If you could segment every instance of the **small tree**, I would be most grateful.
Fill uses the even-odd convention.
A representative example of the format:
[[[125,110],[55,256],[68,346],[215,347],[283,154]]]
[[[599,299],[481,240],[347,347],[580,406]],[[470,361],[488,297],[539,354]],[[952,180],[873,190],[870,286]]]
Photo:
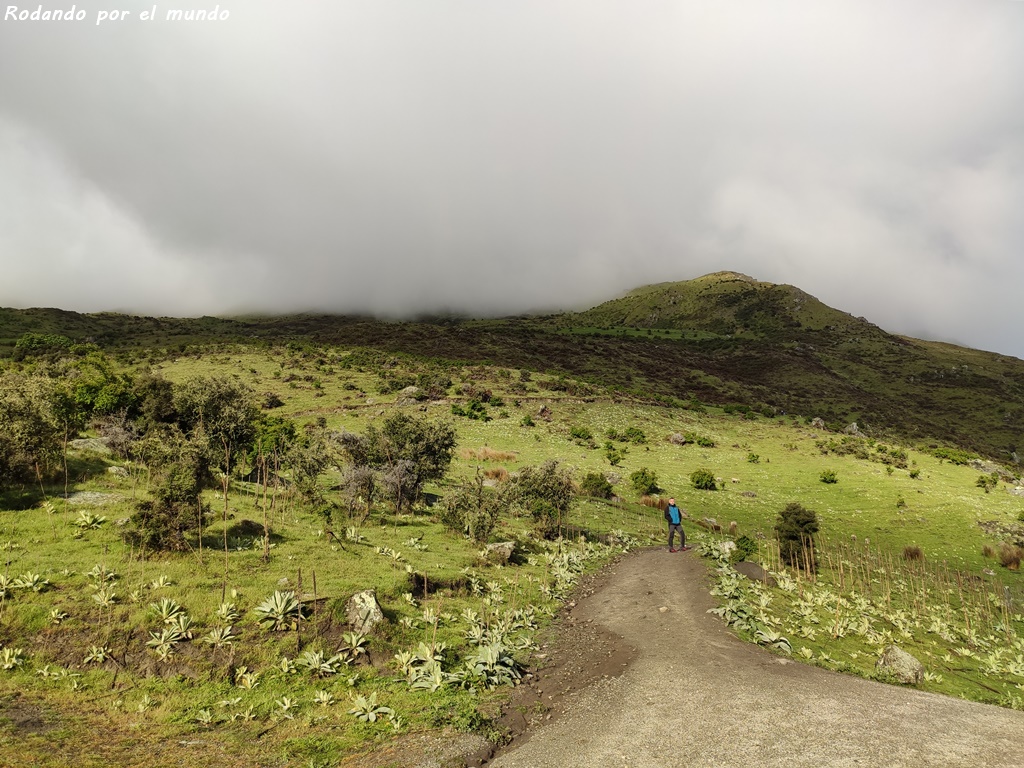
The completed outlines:
[[[583,479],[580,484],[580,495],[596,498],[607,499],[611,497],[613,493],[613,488],[611,484],[603,474],[599,473],[588,473]]]
[[[777,519],[775,529],[780,547],[780,554],[784,562],[793,567],[815,569],[814,537],[819,528],[815,511],[807,509],[798,503],[791,502],[781,511]]]
[[[542,535],[550,537],[561,531],[575,501],[573,484],[570,471],[562,469],[557,461],[550,460],[537,467],[525,467],[505,485],[503,492],[509,503],[529,511]]]
[[[645,466],[631,473],[629,478],[631,486],[639,495],[649,495],[655,493],[659,490],[657,474]]]
[[[698,490],[706,490],[713,491],[717,490],[717,485],[714,473],[707,469],[702,468],[696,470],[691,474],[690,479],[692,487]]]
[[[820,475],[820,481],[825,484],[836,484],[838,481],[837,473],[833,470],[823,470]],[[890,469],[890,475],[891,473],[891,467]]]
[[[156,486],[153,490],[154,499],[137,503],[126,537],[130,541],[147,549],[181,551],[189,548],[189,536],[195,532],[201,533],[208,511],[201,502],[200,493],[211,480],[205,446],[180,438],[166,443],[165,450],[151,459]]]
[[[478,469],[472,485],[461,487],[445,498],[439,516],[443,525],[451,530],[468,535],[473,540],[479,543],[486,542],[498,521],[502,510],[506,508],[505,500],[501,498],[500,494],[484,485],[484,478]]]

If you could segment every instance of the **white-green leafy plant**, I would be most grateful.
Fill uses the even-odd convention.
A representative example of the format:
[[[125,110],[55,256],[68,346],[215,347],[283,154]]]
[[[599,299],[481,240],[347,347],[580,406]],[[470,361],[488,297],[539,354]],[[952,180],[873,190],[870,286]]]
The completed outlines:
[[[98,588],[96,592],[92,595],[92,599],[103,608],[110,608],[119,601],[116,593],[111,586],[103,586]]]
[[[24,662],[23,650],[19,648],[14,648],[6,647],[0,650],[0,667],[4,670],[11,670],[21,666]]]
[[[150,590],[155,590],[173,586],[173,582],[165,575],[161,575],[156,579],[150,582],[149,586]]]
[[[82,530],[94,529],[98,529],[106,522],[107,518],[87,511],[80,511],[78,517],[73,523]]]
[[[88,664],[91,663],[101,664],[108,660],[112,655],[112,650],[107,646],[100,646],[92,645],[89,650],[84,659],[84,663]]]
[[[26,572],[13,581],[13,586],[19,589],[31,590],[38,593],[45,591],[49,587],[50,582],[37,573]]]
[[[375,722],[381,717],[395,714],[393,709],[378,704],[377,697],[375,690],[368,695],[361,695],[357,696],[352,699],[352,706],[347,713],[353,715],[363,722]]]
[[[238,636],[233,633],[233,627],[230,626],[226,627],[215,628],[202,638],[202,642],[210,645],[218,649],[231,646]]]
[[[247,667],[243,666],[235,669],[235,683],[237,687],[247,690],[252,690],[259,686],[259,673],[249,671]]]
[[[340,654],[327,658],[322,651],[314,651],[306,650],[295,661],[295,665],[305,669],[315,676],[320,677],[337,674],[340,668],[346,664],[346,659]]]
[[[184,608],[174,600],[170,598],[164,597],[160,601],[150,604],[150,610],[162,621],[166,624],[172,623],[178,615],[184,613]]]
[[[314,693],[314,702],[324,707],[328,707],[334,705],[336,701],[332,693],[328,691],[319,690]]]
[[[295,629],[302,616],[301,605],[293,591],[276,591],[273,595],[262,602],[255,608],[259,624],[268,631],[283,631]]]
[[[229,623],[233,623],[240,618],[240,614],[235,604],[229,602],[225,602],[220,605],[215,614],[217,618]]]
[[[60,624],[70,616],[67,613],[58,608],[52,608],[49,613],[49,619],[52,624]]]

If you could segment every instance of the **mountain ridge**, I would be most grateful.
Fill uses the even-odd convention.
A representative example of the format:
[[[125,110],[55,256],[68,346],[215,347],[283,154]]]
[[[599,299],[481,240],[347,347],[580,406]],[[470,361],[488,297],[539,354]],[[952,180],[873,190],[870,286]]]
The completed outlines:
[[[1015,461],[1024,439],[1024,360],[1005,355],[887,333],[867,320],[828,306],[796,287],[762,282],[737,272],[717,272],[690,280],[642,286],[582,312],[494,319],[445,318],[430,322],[377,320],[373,318],[320,314],[225,318],[158,318],[110,313],[81,314],[63,310],[0,310],[0,356],[17,355],[16,342],[25,333],[60,334],[82,342],[87,340],[134,361],[156,349],[167,355],[185,354],[190,347],[213,342],[333,344],[466,365],[485,364],[553,373],[582,381],[581,393],[600,387],[613,395],[678,405],[701,401],[711,404],[739,404],[759,412],[821,417],[835,430],[854,422],[878,435],[895,434],[908,441],[949,442],[1003,461]]]

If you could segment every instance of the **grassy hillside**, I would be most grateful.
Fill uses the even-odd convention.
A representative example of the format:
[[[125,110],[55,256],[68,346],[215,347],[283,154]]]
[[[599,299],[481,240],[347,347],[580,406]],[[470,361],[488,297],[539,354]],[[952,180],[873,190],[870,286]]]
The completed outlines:
[[[435,507],[419,506],[399,516],[382,500],[366,522],[342,514],[330,528],[285,485],[265,497],[257,485],[234,477],[225,521],[219,492],[204,492],[215,516],[188,554],[143,557],[121,537],[124,521],[148,492],[145,468],[83,445],[72,453],[72,493],[65,502],[61,482],[40,491],[30,485],[0,498],[0,549],[5,555],[0,621],[0,687],[8,724],[0,724],[0,762],[96,765],[336,765],[345,756],[396,737],[447,726],[498,734],[494,715],[507,687],[472,692],[452,684],[411,686],[399,657],[444,642],[444,671],[455,672],[476,650],[469,638],[481,621],[507,624],[518,662],[536,664],[536,626],[546,623],[578,574],[628,546],[662,543],[661,512],[642,505],[628,478],[641,467],[656,472],[663,495],[674,494],[689,512],[688,533],[694,538],[704,517],[752,538],[770,561],[772,527],[780,508],[795,500],[818,512],[825,554],[852,537],[874,557],[883,552],[893,584],[875,630],[920,645],[931,677],[923,688],[1009,705],[1023,677],[988,660],[992,634],[1005,633],[1007,649],[1024,627],[1021,617],[1007,618],[998,633],[983,608],[990,594],[1024,600],[1021,577],[983,551],[1013,536],[1024,502],[1005,479],[988,493],[975,484],[980,472],[896,443],[845,437],[795,419],[710,407],[703,410],[632,400],[575,379],[502,365],[461,365],[368,351],[361,346],[250,343],[150,352],[143,347],[121,350],[134,367],[180,382],[199,375],[237,379],[281,402],[269,412],[298,422],[361,433],[397,411],[455,424],[458,436],[456,459],[447,478],[427,490],[442,496],[480,471],[496,479],[553,458],[562,462],[579,482],[589,472],[603,473],[614,485],[618,500],[582,499],[565,521],[573,537],[561,543],[539,543],[529,516],[503,515],[491,541],[516,539],[521,556],[509,566],[485,561],[477,544],[443,529]],[[944,618],[944,639],[933,638],[900,593],[902,549],[919,547],[925,562],[972,585],[972,640],[957,634],[958,612]],[[365,653],[330,672],[303,667],[316,652],[329,658],[348,644],[344,603],[354,591],[373,586],[389,621],[365,640]],[[795,624],[789,637],[814,660],[839,659],[851,671],[870,673],[874,646],[843,624],[843,639]],[[273,632],[261,628],[255,608],[276,590],[296,590],[311,609],[293,631]],[[472,327],[396,326],[429,342],[473,334],[481,350],[507,351],[516,323]],[[194,626],[161,657],[159,607],[165,598],[181,606]],[[406,383],[451,379],[433,399],[414,401],[400,391]],[[371,697],[396,713],[368,722],[349,712]],[[720,479],[716,492],[694,490],[689,475],[704,467]],[[534,329],[520,339],[540,338],[573,345],[576,336]],[[484,391],[491,393],[474,418],[455,414]],[[394,340],[383,323],[350,324]],[[274,531],[267,558],[260,533],[265,518]],[[216,646],[212,633],[231,626],[234,639]],[[339,477],[333,469],[322,481],[330,494]],[[838,483],[821,483],[823,470],[835,471]],[[838,614],[822,595],[825,619]]]

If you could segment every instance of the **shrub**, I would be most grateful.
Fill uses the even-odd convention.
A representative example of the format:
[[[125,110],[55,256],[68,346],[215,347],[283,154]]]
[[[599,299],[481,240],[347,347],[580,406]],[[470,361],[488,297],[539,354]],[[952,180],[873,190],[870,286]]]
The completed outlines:
[[[827,484],[834,484],[838,482],[838,478],[836,472],[833,470],[823,470],[820,475],[820,482]]]
[[[813,570],[816,565],[814,553],[814,535],[818,532],[819,527],[815,511],[807,509],[798,503],[791,502],[781,511],[776,521],[775,530],[779,541],[781,558],[790,565],[800,568],[809,567]]]
[[[937,458],[947,460],[956,465],[967,465],[972,461],[978,459],[977,455],[958,449],[939,447],[930,452]]]
[[[629,479],[632,488],[640,495],[649,495],[655,493],[659,490],[658,483],[658,478],[656,473],[646,467],[642,467],[631,474]]]
[[[923,561],[924,557],[923,551],[919,546],[913,545],[908,545],[903,548],[903,555],[905,560],[912,561]]]
[[[982,488],[988,494],[993,488],[997,487],[999,478],[998,473],[994,472],[992,474],[979,476],[975,483],[976,487]]]
[[[897,497],[895,504],[897,509],[902,509],[908,505],[902,495]]]
[[[596,498],[606,499],[611,497],[613,492],[612,486],[604,475],[600,473],[588,473],[583,479],[580,484],[580,493],[583,495]]]
[[[1000,563],[1009,570],[1015,571],[1019,570],[1022,559],[1024,559],[1024,550],[1017,546],[1005,543],[1000,546],[999,555]]]
[[[704,490],[713,491],[717,490],[717,485],[715,475],[710,470],[701,468],[696,470],[691,474],[690,479],[692,487],[698,490]]]
[[[757,542],[745,534],[735,539],[736,548],[731,558],[736,562],[743,561],[757,553],[759,548]]]
[[[579,442],[589,444],[593,439],[592,433],[587,427],[574,425],[570,427],[569,434],[572,439]]]
[[[920,477],[920,469],[915,468],[915,469],[910,470],[909,475],[910,479],[916,479]]]
[[[760,457],[758,454],[752,453],[748,453],[747,459],[748,463],[756,464],[760,463]]]
[[[992,558],[996,557],[996,552],[993,546],[989,544],[985,544],[982,549],[982,553],[984,557],[988,558]]]
[[[524,427],[531,427],[535,426],[535,422],[529,414],[527,414],[520,420],[520,425]]]

